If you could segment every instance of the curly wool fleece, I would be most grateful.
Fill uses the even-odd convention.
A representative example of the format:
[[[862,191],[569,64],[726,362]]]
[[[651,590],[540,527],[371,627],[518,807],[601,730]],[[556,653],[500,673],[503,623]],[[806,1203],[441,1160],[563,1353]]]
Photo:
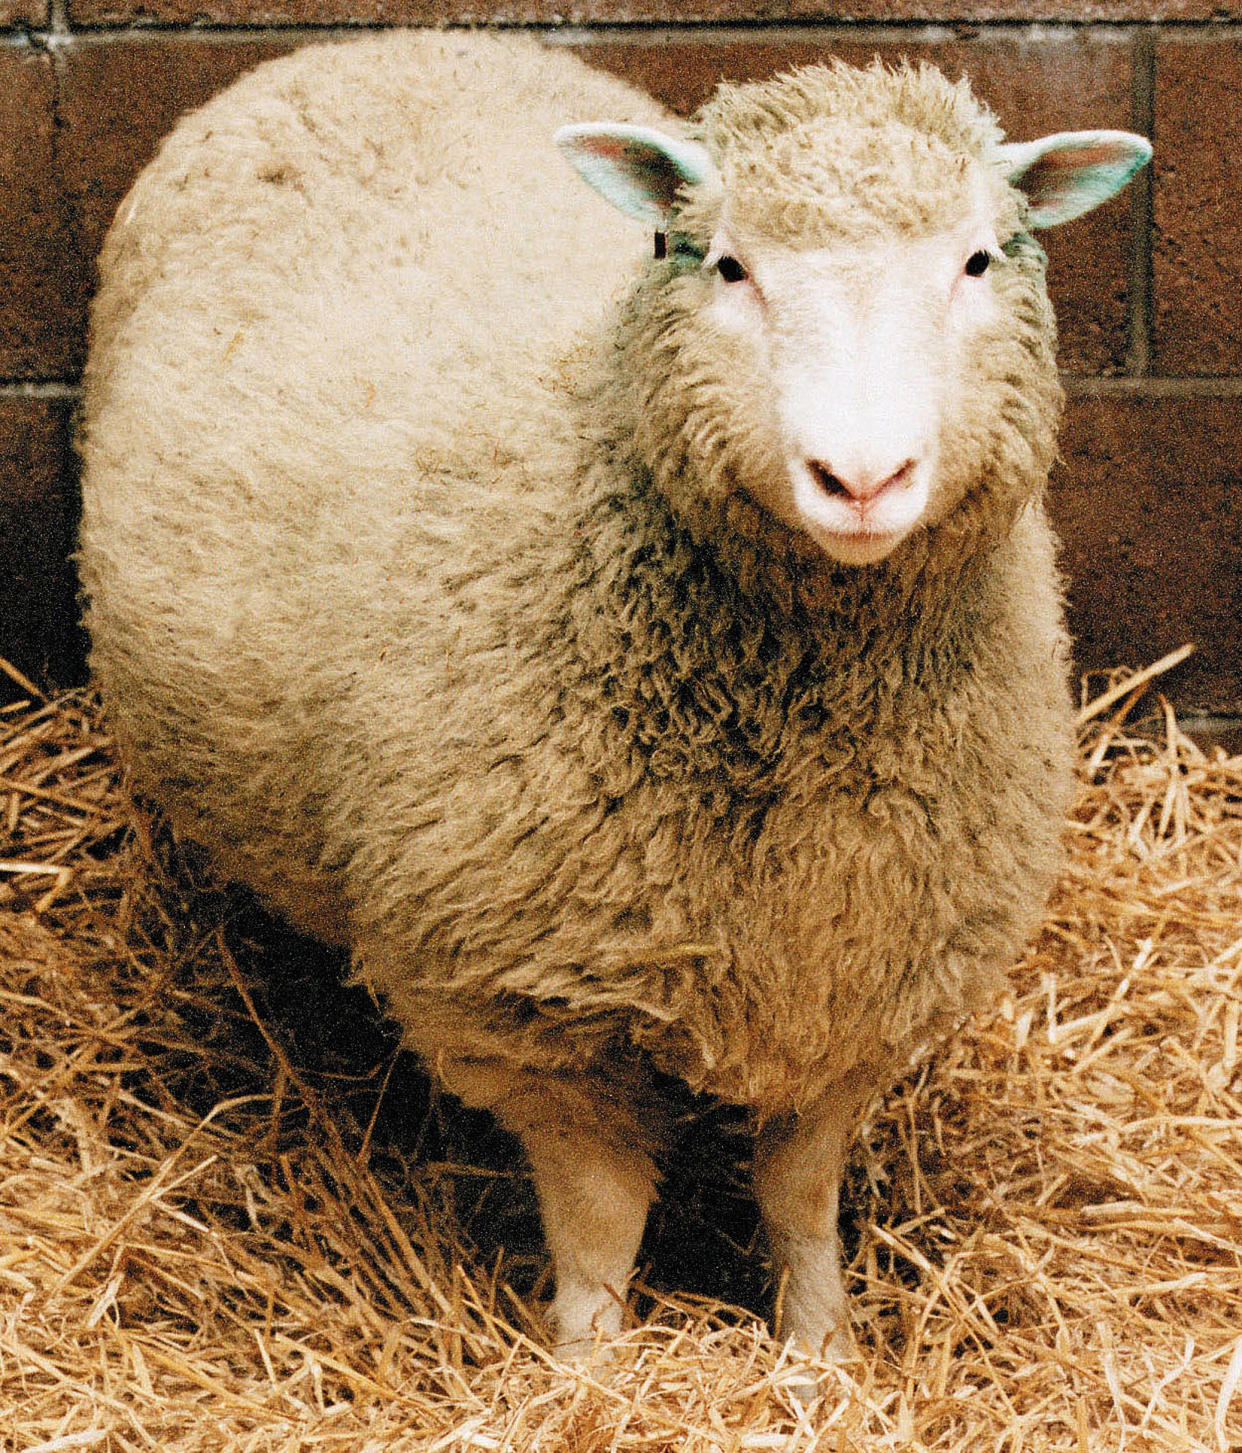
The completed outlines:
[[[572,183],[547,138],[575,115],[668,124],[656,104],[569,58],[511,36],[408,34],[304,51],[261,68],[179,126],[123,205],[103,253],[85,385],[81,567],[96,674],[139,787],[294,923],[345,944],[432,1069],[472,1102],[491,1105],[530,1150],[555,1258],[563,1336],[605,1324],[600,1286],[623,1283],[652,1191],[662,1134],[657,1074],[752,1108],[760,1125],[836,1102],[842,1124],[903,1057],[988,995],[1041,916],[1070,785],[1071,736],[1058,579],[1041,503],[1060,405],[1041,252],[1020,226],[1024,202],[992,154],[1000,135],[988,112],[933,70],[820,68],[719,93],[692,126],[722,181],[679,193],[673,227],[704,254],[725,206],[736,234],[795,248],[949,225],[969,197],[987,199],[1006,255],[992,283],[1002,318],[969,356],[970,382],[938,436],[939,487],[926,523],[878,564],[845,567],[758,505],[752,484],[782,468],[761,356],[702,321],[703,268],[640,259],[651,240]],[[588,1253],[572,1217],[598,1183],[614,1187],[617,1251]],[[774,1226],[778,1155],[765,1155],[756,1185]],[[836,1290],[830,1316],[803,1315],[811,1342],[842,1317]],[[843,1135],[834,1130],[822,1174],[834,1187]]]
[[[970,210],[970,160],[998,147],[1003,136],[994,118],[976,102],[965,82],[953,84],[931,66],[857,69],[838,63],[807,68],[769,82],[721,86],[696,118],[695,133],[722,162],[722,173],[733,220],[774,240],[816,247],[837,240],[929,231]],[[998,210],[1012,209],[1015,223],[1018,203],[998,173],[993,179],[993,198]]]

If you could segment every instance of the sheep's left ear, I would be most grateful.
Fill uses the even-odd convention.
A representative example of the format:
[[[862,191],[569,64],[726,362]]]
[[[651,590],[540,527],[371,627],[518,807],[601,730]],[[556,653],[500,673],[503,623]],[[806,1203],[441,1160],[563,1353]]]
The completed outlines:
[[[717,177],[716,168],[705,149],[695,142],[676,139],[652,128],[618,123],[587,123],[563,127],[555,133],[554,141],[585,181],[625,214],[666,232],[679,188],[696,185]]]
[[[1029,222],[1034,229],[1054,226],[1080,216],[1118,193],[1151,158],[1152,148],[1147,138],[1127,132],[1105,130],[1059,133],[1030,142],[1004,144],[1000,148],[1010,182],[1026,194],[1029,204]]]

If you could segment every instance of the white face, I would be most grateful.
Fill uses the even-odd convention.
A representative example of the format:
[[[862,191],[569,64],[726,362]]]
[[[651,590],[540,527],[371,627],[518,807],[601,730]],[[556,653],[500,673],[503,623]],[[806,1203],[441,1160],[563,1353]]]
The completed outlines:
[[[771,379],[784,473],[755,487],[759,503],[787,524],[805,531],[829,556],[849,565],[882,560],[925,519],[936,492],[941,421],[962,383],[961,362],[972,339],[998,319],[993,272],[1003,258],[990,223],[977,216],[952,231],[914,240],[886,239],[880,246],[746,252],[723,223],[702,266],[711,276],[710,316],[718,327],[750,343]]]

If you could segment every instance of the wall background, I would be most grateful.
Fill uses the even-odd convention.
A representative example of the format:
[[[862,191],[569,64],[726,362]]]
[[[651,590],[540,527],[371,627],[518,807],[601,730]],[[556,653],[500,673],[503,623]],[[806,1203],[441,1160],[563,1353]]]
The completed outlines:
[[[80,676],[82,643],[74,622],[71,550],[76,492],[70,437],[95,255],[118,200],[178,116],[263,58],[357,25],[476,24],[536,26],[596,63],[641,83],[681,112],[694,107],[720,77],[751,78],[832,53],[862,63],[874,55],[924,57],[970,78],[1016,140],[1058,129],[1098,126],[1136,129],[1154,138],[1156,161],[1125,194],[1089,217],[1046,235],[1071,403],[1051,503],[1065,541],[1073,623],[1081,666],[1141,665],[1191,639],[1200,651],[1164,682],[1182,712],[1218,719],[1242,719],[1242,201],[1242,0],[712,0],[152,0],[0,0],[0,653],[42,681]]]

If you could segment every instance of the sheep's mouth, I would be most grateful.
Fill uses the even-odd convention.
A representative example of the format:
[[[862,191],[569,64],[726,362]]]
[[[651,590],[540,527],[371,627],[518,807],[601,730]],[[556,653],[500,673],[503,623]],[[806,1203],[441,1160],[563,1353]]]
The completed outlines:
[[[789,466],[795,508],[801,524],[828,554],[846,563],[870,563],[890,553],[916,527],[925,514],[930,493],[930,468],[912,461],[892,473],[868,498],[858,499],[848,486],[820,464],[796,459]]]

